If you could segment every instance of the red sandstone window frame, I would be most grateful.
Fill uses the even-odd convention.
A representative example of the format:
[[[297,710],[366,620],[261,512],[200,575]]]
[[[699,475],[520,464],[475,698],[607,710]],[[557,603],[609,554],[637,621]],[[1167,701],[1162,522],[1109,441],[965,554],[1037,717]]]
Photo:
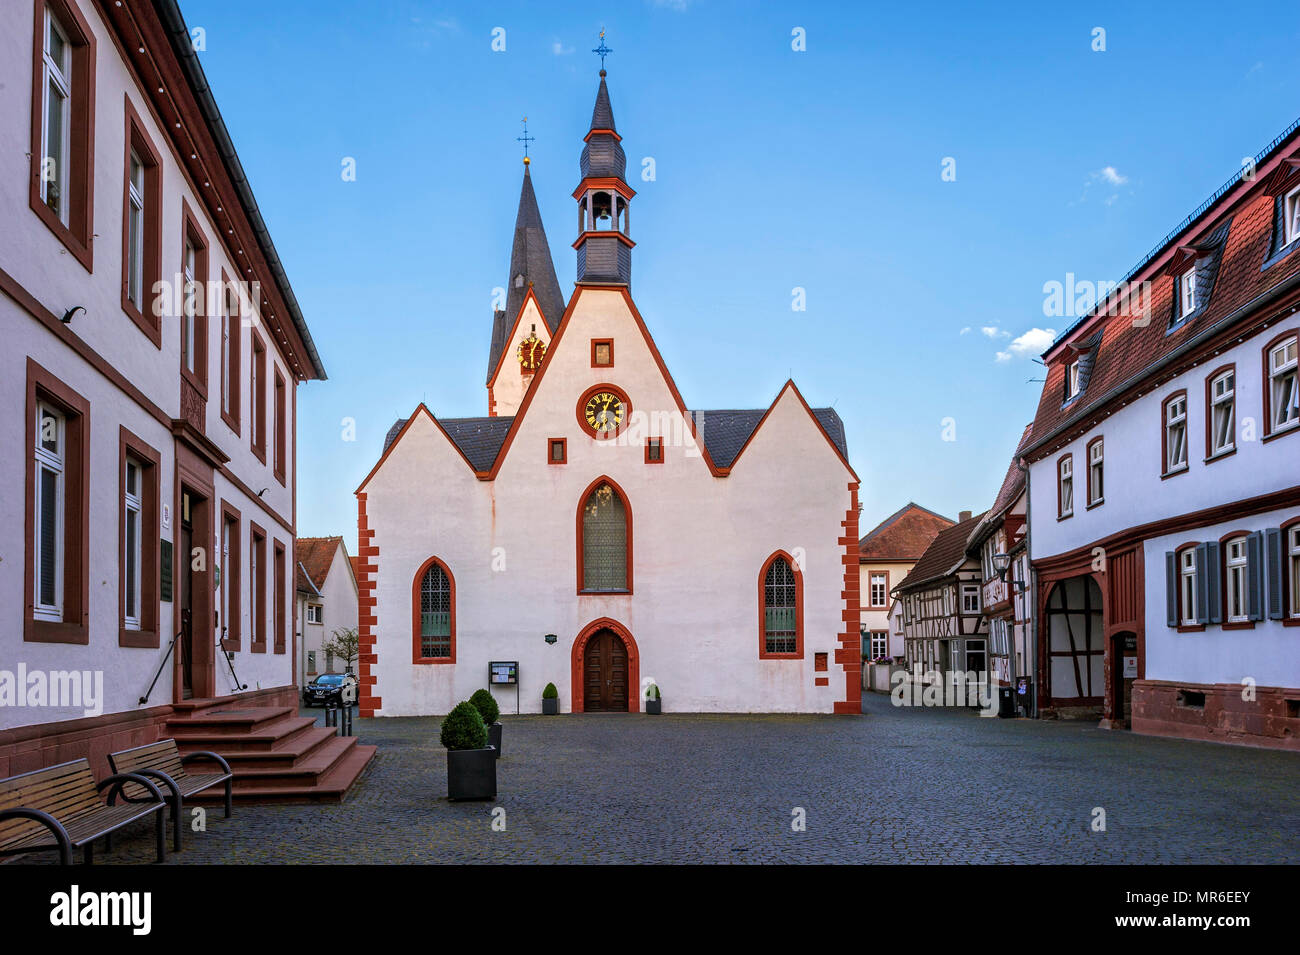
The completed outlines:
[[[576,532],[576,595],[597,595],[611,597],[631,596],[634,592],[633,538],[633,508],[629,497],[619,484],[607,476],[601,476],[587,486],[578,499],[575,518]],[[626,589],[613,590],[589,590],[584,587],[585,574],[583,536],[583,518],[586,502],[600,485],[607,483],[621,499],[624,509]]]
[[[437,556],[431,556],[421,564],[412,580],[412,663],[422,665],[436,665],[455,664],[457,651],[456,626],[456,580],[448,564]],[[421,594],[424,577],[431,567],[437,565],[447,577],[449,592],[449,637],[450,651],[447,657],[425,657],[422,653]]]
[[[1189,618],[1186,612],[1186,605],[1183,598],[1183,557],[1188,551],[1192,552],[1195,560],[1196,551],[1201,542],[1192,540],[1176,548],[1174,552],[1175,557],[1174,568],[1176,576],[1176,632],[1204,632],[1207,625],[1196,622],[1198,616],[1203,610],[1209,618],[1209,608],[1196,607],[1197,614],[1190,617],[1191,623],[1186,622]],[[1207,571],[1197,562],[1193,582],[1194,592],[1199,592],[1201,576]]]
[[[1171,393],[1162,401],[1160,415],[1161,455],[1160,467],[1162,480],[1186,473],[1190,470],[1190,405],[1185,387]],[[1168,406],[1178,399],[1183,399],[1183,463],[1173,468],[1169,467],[1169,452],[1168,441],[1170,429]]]
[[[1293,591],[1297,588],[1297,576],[1292,567],[1292,557],[1290,547],[1290,537],[1293,532],[1300,533],[1300,515],[1281,523],[1279,528],[1280,538],[1279,544],[1282,562],[1280,581],[1282,585],[1282,625],[1289,627],[1300,627],[1300,605],[1291,599]]]
[[[159,570],[159,528],[161,453],[125,427],[119,426],[118,500],[119,514],[118,543],[119,647],[156,648],[160,647],[159,614],[160,575]],[[139,628],[128,628],[126,624],[126,576],[122,563],[126,534],[127,512],[124,490],[120,485],[124,478],[128,455],[140,465],[140,530],[141,552],[139,614]]]
[[[590,368],[610,368],[614,367],[614,342],[612,338],[604,338],[598,339],[594,338],[590,340]],[[608,346],[608,352],[609,360],[606,362],[598,362],[597,355],[598,346]]]
[[[287,624],[286,605],[287,563],[286,546],[276,538],[273,542],[273,567],[275,592],[273,602],[273,617],[275,629],[273,652],[277,654],[284,654],[286,650],[286,630]]]
[[[655,436],[653,437],[646,437],[644,445],[644,463],[649,464],[659,465],[664,463],[664,446],[662,437]],[[656,452],[652,456],[652,449]]]
[[[180,328],[180,360],[181,376],[191,384],[206,403],[208,380],[208,339],[207,294],[209,279],[209,244],[201,226],[186,199],[182,198],[181,256],[178,277],[181,284],[180,313],[177,317]],[[199,287],[194,296],[194,316],[186,316],[185,267],[187,250],[191,245],[194,249],[195,261],[193,280]],[[187,366],[187,351],[186,330],[188,322],[192,322],[194,343],[193,372]]]
[[[89,559],[90,405],[88,401],[28,356],[26,367],[26,441],[22,452],[25,470],[24,591],[23,642],[87,645],[89,641]],[[37,408],[41,402],[57,408],[65,417],[64,457],[63,562],[62,621],[38,619],[35,615],[35,568],[36,498],[35,469],[31,463],[37,440]]]
[[[267,352],[265,343],[260,333],[250,328],[250,449],[254,455],[262,464],[266,464],[266,384]]]
[[[222,325],[221,368],[221,418],[235,435],[239,437],[241,428],[242,364],[242,321],[239,298],[226,272],[222,268],[221,277],[221,321]]]
[[[889,585],[890,573],[887,569],[883,571],[868,569],[867,577],[868,581],[868,607],[874,610],[889,609]],[[874,585],[872,579],[875,575],[884,577],[883,603],[875,603]]]
[[[1204,379],[1205,397],[1205,456],[1204,463],[1209,464],[1235,454],[1237,450],[1236,430],[1238,425],[1237,410],[1238,384],[1235,363],[1229,363],[1216,368],[1207,374]],[[1214,444],[1214,428],[1215,406],[1213,387],[1215,381],[1229,372],[1233,377],[1233,391],[1231,400],[1233,423],[1232,421],[1231,446],[1216,451]]]
[[[31,116],[29,206],[88,273],[93,271],[93,196],[94,178],[96,42],[93,32],[74,0],[35,0]],[[46,9],[54,16],[70,47],[69,126],[67,191],[69,207],[67,225],[44,201],[41,190],[44,151],[43,132],[46,113],[46,88],[44,64]]]
[[[128,96],[124,96],[125,132],[123,175],[123,196],[121,305],[125,313],[157,348],[161,349],[161,319],[158,309],[158,295],[154,291],[162,276],[162,164],[160,155],[147,133],[143,122]],[[140,307],[131,300],[129,265],[130,261],[131,159],[133,152],[141,163],[143,175]]]
[[[250,593],[252,597],[250,611],[250,653],[266,653],[266,621],[267,617],[266,596],[266,541],[267,537],[265,528],[256,522],[250,521]]]
[[[1075,492],[1077,481],[1073,466],[1072,453],[1067,453],[1058,458],[1056,464],[1056,472],[1057,480],[1056,484],[1058,509],[1057,516],[1058,521],[1071,518],[1074,513],[1074,506]],[[1070,467],[1070,511],[1064,511],[1064,472],[1067,462]]]
[[[241,571],[242,535],[241,529],[242,515],[236,507],[223,498],[220,502],[221,525],[218,530],[217,547],[221,549],[222,535],[231,528],[225,553],[218,552],[218,559],[221,570],[223,596],[228,606],[217,609],[227,611],[219,618],[222,629],[222,650],[237,651],[241,649]]]
[[[286,486],[287,434],[287,380],[277,366],[274,372],[274,427],[273,472],[276,479],[282,486]]]
[[[1292,329],[1280,334],[1263,346],[1261,355],[1264,432],[1261,441],[1267,442],[1289,434],[1300,432],[1300,421],[1295,420],[1283,427],[1275,429],[1273,425],[1272,390],[1272,370],[1270,364],[1270,353],[1289,339],[1297,339],[1297,352],[1300,353],[1300,330]],[[1297,388],[1300,388],[1300,372],[1298,372]]]
[[[1251,582],[1250,576],[1252,569],[1249,562],[1249,538],[1253,532],[1243,529],[1237,529],[1221,536],[1217,545],[1219,549],[1220,624],[1221,630],[1238,630],[1255,629],[1256,621],[1249,619],[1250,592]],[[1243,592],[1244,610],[1247,619],[1234,620],[1230,618],[1229,611],[1230,601],[1228,584],[1230,577],[1230,570],[1228,560],[1228,546],[1239,539],[1242,543],[1244,557],[1246,561]],[[1255,571],[1259,572],[1262,568],[1256,566]],[[1266,613],[1267,608],[1260,608]]]
[[[548,465],[562,465],[567,464],[567,439],[562,437],[558,438],[553,437],[547,439],[547,461]],[[558,458],[555,457],[555,450],[558,446],[560,450],[560,454]]]
[[[1104,435],[1098,435],[1089,441],[1085,448],[1086,476],[1086,492],[1085,509],[1090,510],[1104,504]],[[1094,468],[1093,449],[1096,445],[1101,447],[1101,457],[1098,462],[1100,473],[1098,474],[1101,494],[1097,494],[1093,478]]]
[[[804,592],[802,571],[798,562],[787,551],[779,550],[770,555],[762,564],[757,579],[758,627],[758,655],[760,660],[802,660],[804,656]],[[767,648],[766,631],[766,623],[765,580],[768,570],[778,558],[783,559],[789,563],[795,580],[795,636],[796,650],[791,653],[768,652]]]

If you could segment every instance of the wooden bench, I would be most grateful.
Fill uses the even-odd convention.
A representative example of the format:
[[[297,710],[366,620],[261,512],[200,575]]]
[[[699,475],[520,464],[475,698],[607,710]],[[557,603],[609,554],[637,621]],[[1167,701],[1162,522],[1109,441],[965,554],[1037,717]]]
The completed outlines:
[[[101,838],[108,839],[114,831],[152,814],[156,815],[157,861],[163,862],[165,850],[165,802],[160,789],[145,777],[129,774],[113,774],[97,784],[87,759],[80,759],[0,780],[0,856],[40,851],[58,851],[63,865],[71,864],[72,849],[81,847],[85,864],[93,864],[93,842]],[[140,795],[134,802],[116,803],[124,785],[130,784]],[[106,788],[108,800],[106,805],[101,796]]]
[[[226,760],[216,753],[204,751],[180,755],[175,739],[168,739],[110,754],[109,761],[114,773],[126,773],[149,777],[158,781],[166,793],[172,809],[174,851],[182,851],[182,814],[184,799],[220,784],[225,783],[225,818],[232,815],[232,772]],[[219,772],[203,774],[190,774],[186,769],[186,764],[203,759],[214,760],[220,768]],[[140,788],[128,784],[123,791],[127,799],[147,798],[147,794]]]

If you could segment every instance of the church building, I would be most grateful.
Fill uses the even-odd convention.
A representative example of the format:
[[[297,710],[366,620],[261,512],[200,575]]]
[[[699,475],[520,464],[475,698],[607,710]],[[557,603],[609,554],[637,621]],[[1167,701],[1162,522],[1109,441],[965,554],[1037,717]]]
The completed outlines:
[[[790,380],[766,409],[689,411],[631,294],[633,243],[628,218],[635,192],[625,179],[626,161],[603,70],[577,182],[576,284],[566,300],[555,272],[526,156],[504,310],[493,311],[483,418],[441,418],[423,404],[393,425],[377,463],[358,488],[361,715],[365,716],[440,715],[490,682],[504,713],[538,713],[546,684],[556,685],[561,712],[640,711],[650,683],[659,687],[665,711],[860,713],[858,478],[848,462],[844,424],[832,408],[811,408]]]

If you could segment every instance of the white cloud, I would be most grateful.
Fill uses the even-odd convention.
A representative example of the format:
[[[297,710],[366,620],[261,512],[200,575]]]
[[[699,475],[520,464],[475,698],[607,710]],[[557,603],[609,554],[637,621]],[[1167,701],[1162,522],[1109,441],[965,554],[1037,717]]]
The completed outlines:
[[[991,326],[981,326],[980,332],[990,339],[1002,338],[1006,338],[1010,337],[1010,333],[1000,329],[997,325]]]
[[[561,41],[557,39],[552,43],[552,51],[555,56],[564,56],[571,55],[574,51],[574,47],[565,47]]]
[[[1121,175],[1113,166],[1106,166],[1095,174],[1108,183],[1116,186],[1125,184],[1129,179],[1125,176]]]
[[[971,327],[967,326],[961,329],[959,333],[961,335],[966,335],[971,331]]]
[[[1056,337],[1056,331],[1052,329],[1033,328],[1017,337],[1009,345],[1007,351],[1000,351],[996,353],[995,360],[999,362],[1009,361],[1012,357],[1027,358],[1036,356],[1047,350]]]

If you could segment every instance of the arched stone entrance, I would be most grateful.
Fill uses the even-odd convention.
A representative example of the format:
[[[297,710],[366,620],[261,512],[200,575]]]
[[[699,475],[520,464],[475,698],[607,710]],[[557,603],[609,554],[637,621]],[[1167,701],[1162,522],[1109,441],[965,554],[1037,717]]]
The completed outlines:
[[[593,621],[585,627],[574,641],[571,660],[571,712],[640,712],[639,649],[630,632],[615,620],[606,617]]]

